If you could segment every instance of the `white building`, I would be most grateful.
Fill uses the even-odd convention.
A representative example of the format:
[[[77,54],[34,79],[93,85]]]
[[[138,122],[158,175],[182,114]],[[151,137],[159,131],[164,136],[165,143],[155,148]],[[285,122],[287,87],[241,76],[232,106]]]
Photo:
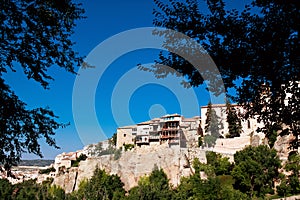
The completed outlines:
[[[212,104],[212,108],[216,113],[219,119],[220,124],[219,129],[220,127],[220,133],[224,138],[229,133],[226,110],[226,104]],[[256,134],[257,132],[257,128],[262,127],[263,127],[263,123],[257,121],[257,120],[256,116],[255,118],[251,118],[247,120],[242,120],[241,118],[242,131],[241,136],[249,136],[252,134]],[[203,131],[204,135],[208,134],[206,132],[205,134],[206,116],[208,106],[202,106],[201,109],[201,127]],[[245,112],[244,111],[243,107],[235,104],[231,105],[231,106],[235,108],[237,114],[242,114]]]
[[[186,146],[186,137],[192,134],[198,137],[200,124],[200,117],[198,116],[191,118],[185,118],[178,114],[170,114],[172,115],[167,115],[144,122],[142,122],[132,126],[121,127],[117,129],[117,148],[121,147],[125,144],[133,144],[138,146],[147,145],[157,145],[166,143],[170,146],[175,145]],[[186,135],[187,131],[193,131]]]

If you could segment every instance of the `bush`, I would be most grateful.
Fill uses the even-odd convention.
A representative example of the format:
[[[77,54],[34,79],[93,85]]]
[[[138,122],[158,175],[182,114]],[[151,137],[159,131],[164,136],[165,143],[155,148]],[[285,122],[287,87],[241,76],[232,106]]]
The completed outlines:
[[[92,177],[88,180],[84,180],[84,181],[80,183],[78,191],[73,195],[78,199],[120,199],[120,197],[124,197],[125,195],[125,191],[123,187],[124,185],[121,180],[119,176],[115,175],[110,175],[105,172],[105,171],[98,168],[96,168]]]
[[[123,145],[125,149],[125,151],[130,150],[134,148],[134,144],[125,144]]]
[[[202,137],[198,137],[198,147],[201,147],[203,144]]]
[[[71,167],[78,167],[79,166],[79,162],[83,160],[86,160],[87,158],[88,157],[84,154],[81,154],[75,161],[71,161]]]
[[[118,160],[121,156],[121,152],[122,154],[121,149],[117,149],[119,150],[115,150],[114,155],[114,160]]]
[[[217,138],[211,135],[205,135],[204,138],[204,144],[208,146],[209,147],[213,147],[215,145]]]
[[[49,174],[51,172],[55,172],[56,171],[54,167],[49,167],[51,168],[43,169],[39,170],[39,174]]]

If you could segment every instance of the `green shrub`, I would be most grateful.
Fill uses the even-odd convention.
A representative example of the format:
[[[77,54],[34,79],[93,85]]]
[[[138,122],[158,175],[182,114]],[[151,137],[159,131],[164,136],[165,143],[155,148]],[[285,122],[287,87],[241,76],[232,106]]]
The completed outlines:
[[[79,166],[79,162],[83,160],[86,160],[87,158],[88,157],[84,154],[81,154],[75,161],[71,161],[71,167],[78,167]]]
[[[117,149],[119,150],[115,150],[114,155],[114,160],[118,160],[121,156],[121,152],[122,154],[121,149]]]
[[[125,151],[130,150],[134,148],[134,144],[125,144],[123,145],[125,149]]]
[[[39,174],[49,174],[51,172],[55,172],[56,171],[54,167],[52,167],[48,168],[39,170]]]

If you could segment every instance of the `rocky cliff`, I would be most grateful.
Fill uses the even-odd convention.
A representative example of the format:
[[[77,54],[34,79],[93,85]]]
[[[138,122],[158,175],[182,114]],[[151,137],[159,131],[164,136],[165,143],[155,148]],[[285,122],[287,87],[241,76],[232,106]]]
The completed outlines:
[[[96,167],[103,169],[108,173],[113,174],[117,174],[125,185],[125,189],[128,190],[138,184],[140,177],[150,174],[154,167],[156,165],[164,170],[168,177],[172,185],[177,186],[182,176],[188,176],[193,173],[192,162],[196,156],[201,162],[206,163],[205,151],[209,150],[214,151],[228,157],[233,161],[233,156],[235,152],[241,150],[248,145],[255,145],[264,144],[265,142],[262,137],[258,137],[256,142],[251,141],[250,137],[237,137],[239,138],[223,139],[218,139],[214,148],[210,149],[203,149],[194,146],[196,145],[187,144],[187,148],[181,148],[178,146],[169,147],[167,144],[159,145],[135,147],[134,149],[122,152],[120,157],[116,160],[114,154],[94,157],[88,157],[85,161],[81,161],[78,167],[63,168],[62,170],[57,170],[54,180],[54,184],[61,186],[67,192],[71,192],[77,189],[81,181],[91,177]],[[281,160],[286,160],[289,151],[288,147],[290,140],[294,137],[290,136],[278,137],[274,147],[276,149]],[[61,162],[59,167],[62,167],[63,162]]]
[[[188,176],[192,173],[191,162],[197,156],[201,162],[206,162],[205,151],[198,148],[191,148],[191,149],[175,147],[170,147],[163,145],[159,145],[157,146],[137,147],[130,151],[122,152],[121,157],[117,160],[115,160],[113,155],[108,155],[97,157],[91,157],[83,161],[81,161],[78,167],[74,167],[58,172],[54,180],[54,184],[58,185],[65,189],[67,193],[77,189],[81,181],[92,176],[96,166],[111,174],[116,174],[120,176],[125,185],[125,189],[127,190],[137,185],[140,177],[151,173],[152,169],[156,165],[164,170],[170,180],[170,183],[175,186],[179,184],[180,178],[183,176]]]

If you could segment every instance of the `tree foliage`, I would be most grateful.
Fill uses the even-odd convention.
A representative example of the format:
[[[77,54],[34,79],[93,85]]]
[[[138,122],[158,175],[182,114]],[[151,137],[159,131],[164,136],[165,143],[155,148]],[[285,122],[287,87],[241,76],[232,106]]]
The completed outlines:
[[[195,173],[189,177],[183,177],[179,186],[175,190],[174,199],[182,200],[191,199],[208,199],[206,200],[215,199],[231,199],[248,199],[247,195],[246,195],[239,191],[234,189],[232,185],[233,181],[224,181],[225,178],[221,176],[215,176],[214,167],[210,164],[206,164],[200,163],[196,157],[193,162],[193,166],[195,170]],[[204,171],[208,177],[207,179],[201,179],[200,171]]]
[[[235,108],[231,105],[229,101],[227,101],[226,104],[226,110],[227,118],[226,120],[228,124],[229,134],[225,136],[228,138],[239,137],[242,131],[241,119],[239,117]]]
[[[71,163],[71,167],[78,167],[81,160],[82,161],[83,161],[87,159],[87,156],[84,154],[79,154],[81,155],[77,158],[75,159],[77,160],[72,160]]]
[[[54,138],[52,137],[55,133],[54,131],[59,128],[64,126],[64,124],[60,123],[55,120],[56,117],[52,111],[47,108],[38,108],[30,110],[26,109],[26,104],[19,99],[9,88],[0,77],[0,129],[0,163],[2,163],[6,169],[10,168],[12,164],[19,162],[22,153],[26,151],[32,153],[42,156],[38,139],[44,137],[47,143],[51,146],[57,147]]]
[[[254,196],[258,197],[262,197],[268,193],[272,194],[274,186],[274,181],[279,178],[279,168],[281,167],[281,163],[279,159],[275,150],[268,147],[264,145],[261,145],[257,147],[248,146],[243,150],[237,152],[234,156],[235,165],[231,173],[235,180],[235,188],[242,192],[248,194],[252,199]]]
[[[0,5],[0,36],[1,40],[0,47],[0,131],[0,163],[5,165],[7,168],[19,161],[22,153],[27,152],[42,156],[39,143],[39,138],[45,138],[47,144],[56,147],[53,136],[58,128],[66,125],[58,122],[54,113],[48,108],[42,108],[28,109],[26,104],[18,98],[18,97],[5,82],[3,75],[7,73],[12,73],[20,69],[24,72],[28,79],[32,79],[41,84],[43,88],[49,88],[49,81],[54,79],[46,72],[50,67],[55,65],[65,69],[68,72],[75,73],[75,67],[81,64],[82,58],[73,49],[73,43],[70,38],[74,30],[76,20],[83,18],[83,10],[80,5],[69,0],[47,0],[43,1],[31,0],[22,1],[20,0],[14,0],[10,1],[2,1]]]
[[[282,196],[284,197],[288,195],[299,194],[300,192],[300,183],[299,179],[300,171],[300,156],[298,152],[293,151],[289,154],[287,162],[285,164],[284,168],[287,172],[291,172],[290,173],[287,177],[288,178],[284,178],[279,186],[277,186],[278,195]]]
[[[45,169],[40,169],[39,172],[39,174],[49,174],[51,172],[55,172],[56,171],[54,167],[50,167]]]
[[[168,199],[172,199],[172,193],[167,176],[163,170],[158,168],[155,164],[155,166],[150,175],[145,177],[140,180],[138,186],[133,188],[129,191],[129,194],[128,199],[133,199],[131,200],[140,199],[148,200],[157,199],[163,199],[167,200]]]
[[[220,175],[229,175],[231,171],[232,167],[232,165],[229,161],[229,158],[227,157],[222,157],[222,155],[211,151],[207,151],[206,153],[207,165],[209,165],[213,167],[214,171],[217,176]]]
[[[216,141],[217,138],[211,135],[206,135],[202,138],[204,138],[204,144],[208,146],[209,147],[213,147],[215,145]]]
[[[208,140],[205,136],[204,138],[204,142],[210,146],[214,144],[215,144],[215,140],[220,137],[220,130],[219,126],[220,124],[219,120],[219,116],[217,116],[216,112],[212,107],[211,101],[210,103],[209,101],[207,108],[206,116],[205,127],[205,133],[209,134],[211,137],[211,141],[206,141]],[[208,142],[210,143],[207,143]]]
[[[105,172],[105,171],[98,168],[97,167],[91,179],[87,180],[80,184],[79,188],[77,192],[74,196],[78,199],[118,199],[119,196],[123,196],[125,195],[124,184],[120,179],[120,177],[116,175],[110,175]]]
[[[236,89],[236,95],[231,96],[232,99],[245,107],[247,111],[245,118],[258,115],[258,120],[264,122],[265,127],[260,130],[266,133],[274,123],[281,124],[282,134],[293,133],[297,139],[300,132],[300,105],[299,101],[300,97],[299,77],[300,73],[299,44],[300,16],[299,11],[300,5],[299,1],[290,1],[268,0],[264,1],[253,0],[242,9],[233,8],[229,10],[224,0],[206,0],[206,6],[195,0],[172,0],[166,1],[154,0],[156,7],[153,12],[154,18],[153,25],[163,27],[180,32],[194,39],[204,48],[203,54],[211,57],[218,68],[227,92],[231,89]],[[219,76],[213,69],[208,69],[209,64],[205,60],[194,67],[191,63],[179,56],[172,53],[160,53],[155,65],[144,69],[155,73],[157,77],[163,77],[173,73],[161,67],[165,65],[171,67],[187,78],[191,86],[198,86],[204,83],[203,77],[210,77],[209,90],[217,95],[220,94],[220,83],[213,81],[218,80]],[[166,39],[164,46],[169,50],[175,49],[183,51],[188,51],[189,57],[193,57],[193,49],[188,43],[178,41],[176,36],[167,31],[155,31],[154,34],[163,35]],[[299,147],[296,139],[292,143],[292,147]],[[237,79],[242,83],[236,84]]]
[[[116,146],[117,140],[117,133],[116,134],[115,132],[109,140],[109,144],[113,145],[111,146]]]
[[[13,187],[11,183],[6,179],[0,179],[0,199],[3,199],[8,200],[12,198],[11,196],[13,191]]]
[[[13,185],[7,180],[5,179],[0,179],[0,198],[4,200],[21,200],[25,199],[40,200],[59,200],[64,199],[66,198],[65,191],[61,188],[55,185],[51,186],[51,181],[45,181],[41,184],[36,183],[36,179],[34,180],[29,180]]]

